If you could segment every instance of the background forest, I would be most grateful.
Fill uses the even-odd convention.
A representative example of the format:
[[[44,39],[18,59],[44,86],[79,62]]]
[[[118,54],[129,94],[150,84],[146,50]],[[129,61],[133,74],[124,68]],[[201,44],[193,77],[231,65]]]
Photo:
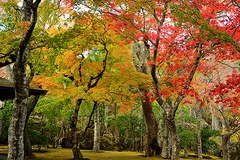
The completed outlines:
[[[54,147],[72,148],[73,159],[84,159],[80,149],[86,149],[98,152],[102,150],[127,150],[143,152],[148,157],[159,155],[163,158],[169,158],[176,160],[181,156],[187,157],[189,152],[196,153],[198,158],[203,158],[203,154],[209,154],[219,156],[226,160],[239,160],[240,142],[240,107],[240,76],[239,72],[240,48],[239,44],[240,40],[240,2],[236,0],[217,1],[213,0],[171,1],[163,0],[123,0],[77,0],[73,1],[27,0],[12,0],[10,1],[1,1],[0,6],[0,47],[1,77],[9,80],[14,84],[15,94],[15,99],[2,101],[0,109],[0,144],[8,144],[8,159],[22,159],[32,155],[32,147]],[[47,91],[46,95],[30,95],[31,87],[43,89]]]

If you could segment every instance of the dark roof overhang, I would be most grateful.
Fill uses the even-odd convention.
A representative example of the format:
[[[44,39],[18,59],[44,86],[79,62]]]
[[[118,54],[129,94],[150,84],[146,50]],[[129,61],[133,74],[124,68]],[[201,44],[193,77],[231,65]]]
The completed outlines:
[[[14,83],[6,79],[2,78],[0,78],[0,100],[3,100],[14,99],[15,95],[14,87]],[[29,92],[29,96],[34,95],[45,95],[47,92],[47,90],[45,90],[38,88],[30,87]]]

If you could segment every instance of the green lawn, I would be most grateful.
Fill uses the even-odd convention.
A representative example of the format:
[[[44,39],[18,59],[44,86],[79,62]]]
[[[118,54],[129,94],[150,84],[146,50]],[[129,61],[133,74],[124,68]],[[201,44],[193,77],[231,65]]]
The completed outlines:
[[[155,157],[150,157],[148,158],[144,157],[142,153],[136,152],[124,151],[120,152],[116,151],[101,151],[98,153],[88,150],[81,150],[82,154],[83,154],[84,158],[91,160],[135,160],[160,160],[161,158],[157,156]],[[72,154],[71,149],[44,149],[43,152],[34,152],[36,158],[34,159],[39,160],[71,160],[72,156]],[[190,157],[186,160],[195,160],[198,158]],[[221,159],[216,157],[212,157],[212,159],[218,160],[222,160]],[[185,160],[187,159],[185,158],[181,158],[181,160]]]
[[[144,157],[142,153],[137,152],[123,151],[120,152],[116,151],[101,151],[98,153],[96,153],[90,150],[81,150],[81,151],[83,155],[86,160],[164,160],[159,157],[160,156],[152,157],[147,157],[149,158]],[[48,149],[41,149],[41,152],[34,152],[34,157],[28,159],[31,160],[72,160],[73,157],[71,149],[66,149],[60,148],[54,149],[56,148],[52,148]],[[7,154],[7,146],[0,146],[0,153],[5,154]],[[188,158],[180,158],[180,160],[195,160],[198,158],[191,156]],[[217,157],[211,156],[212,159],[217,160],[222,160],[222,159]],[[211,159],[209,158],[208,158],[208,160]],[[205,159],[203,160],[207,160],[207,159]]]

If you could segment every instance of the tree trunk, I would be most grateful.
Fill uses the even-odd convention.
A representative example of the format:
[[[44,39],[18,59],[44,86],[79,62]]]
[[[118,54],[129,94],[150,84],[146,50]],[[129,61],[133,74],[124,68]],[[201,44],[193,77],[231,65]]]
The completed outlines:
[[[164,102],[163,108],[164,106],[165,123],[169,129],[171,137],[171,148],[172,146],[171,153],[171,159],[174,160],[179,160],[180,147],[180,143],[177,132],[176,127],[175,121],[175,117],[176,107],[174,107],[170,104],[166,102],[165,104]]]
[[[163,133],[163,129],[162,125],[163,121],[163,113],[162,108],[159,104],[159,114],[158,129],[158,143],[160,147],[162,147],[162,143],[163,139],[162,141]]]
[[[223,160],[230,160],[229,157],[229,149],[228,144],[230,139],[230,135],[229,134],[225,134],[223,135],[222,136],[222,146]]]
[[[152,111],[152,106],[150,101],[149,103],[149,98],[147,95],[148,91],[146,90],[141,89],[142,97],[142,106],[145,119],[146,123],[146,132],[145,149],[145,156],[149,157],[161,154],[161,149],[158,144],[157,135],[157,125],[153,110]]]
[[[118,122],[117,109],[117,105],[115,102],[114,107],[114,114],[115,122],[114,127],[115,131],[114,135],[115,133],[114,137],[115,135],[115,143],[118,147],[119,143],[119,131]]]
[[[198,103],[197,106],[198,104],[197,108],[198,106],[198,113],[197,117],[198,121],[197,130],[197,147],[198,153],[197,151],[198,155],[199,160],[200,159],[204,158],[202,156],[202,144],[201,133],[201,129],[202,123],[201,125],[202,116],[202,112],[200,107]]]
[[[73,143],[72,152],[75,160],[83,160],[83,156],[80,151],[80,144],[79,139],[80,141],[79,134],[77,132],[77,127],[78,115],[81,103],[82,103],[82,99],[79,99],[77,102],[72,118],[71,128],[72,140]]]
[[[105,108],[104,113],[104,126],[106,130],[108,126],[108,124],[106,120],[108,116],[108,104],[104,104]]]
[[[170,140],[169,142],[170,136],[170,134],[168,126],[166,123],[165,116],[164,114],[164,129],[162,147],[162,157],[166,159],[170,159],[170,153],[169,151],[171,146],[170,145]]]
[[[35,95],[37,96],[31,96],[28,101],[27,110],[27,115],[25,123],[24,134],[24,152],[25,156],[30,156],[32,155],[32,151],[31,144],[28,132],[28,122],[30,115],[34,109],[39,99],[40,95]]]
[[[182,129],[185,129],[185,118],[184,105],[181,109],[181,117],[182,121],[181,126]]]
[[[95,152],[99,152],[100,148],[100,121],[99,117],[100,119],[99,114],[99,106],[98,103],[94,111],[94,142],[93,151]]]
[[[145,129],[144,124],[144,115],[142,110],[141,117],[141,125],[140,123],[141,127],[141,131],[140,144],[140,150],[143,154],[144,148],[144,127]]]
[[[135,131],[134,118],[134,112],[133,114],[134,110],[132,110],[130,116],[130,118],[131,122],[130,120],[131,128],[131,143],[132,141],[131,149],[132,151],[136,151],[137,149],[136,139],[135,135]]]
[[[156,120],[153,112],[151,102],[149,101],[149,97],[147,96],[148,90],[139,86],[139,89],[142,95],[142,106],[145,119],[146,123],[146,130],[145,151],[145,155],[148,157],[157,155],[161,154],[161,148],[159,147],[157,137],[158,137]],[[148,49],[148,47],[145,42],[142,43],[137,41],[133,44],[132,49],[132,56],[133,62],[137,71],[145,74],[149,74],[148,71],[148,67],[146,64],[150,59],[150,53]]]
[[[20,56],[14,66],[14,75],[15,95],[15,100],[12,112],[12,118],[8,133],[8,145],[9,149],[8,156],[8,160],[17,160],[15,159],[23,160],[24,158],[24,130],[27,113],[27,106],[29,91],[29,87],[26,80],[26,61],[25,63],[21,63],[20,58]],[[26,53],[26,57],[29,53],[29,51],[27,48],[24,53]]]
[[[176,127],[174,118],[170,118],[172,119],[167,119],[167,123],[169,127],[169,129],[171,136],[171,142],[172,146],[170,147],[172,147],[171,154],[171,159],[174,160],[179,160],[180,146],[179,138],[178,137]]]
[[[215,114],[215,108],[213,107],[211,107],[212,113],[212,129],[215,130],[220,130],[220,120]]]
[[[30,22],[29,27],[25,35],[21,39],[20,43],[16,52],[16,61],[14,64],[13,72],[14,76],[14,80],[15,98],[14,105],[12,111],[12,117],[9,128],[8,135],[8,160],[24,160],[24,130],[27,114],[27,106],[29,91],[29,83],[27,79],[26,71],[26,67],[28,62],[28,58],[30,53],[29,46],[28,44],[36,24],[37,18],[37,9],[39,4],[42,0],[36,0],[33,4],[33,0],[24,0],[22,10],[22,22]]]

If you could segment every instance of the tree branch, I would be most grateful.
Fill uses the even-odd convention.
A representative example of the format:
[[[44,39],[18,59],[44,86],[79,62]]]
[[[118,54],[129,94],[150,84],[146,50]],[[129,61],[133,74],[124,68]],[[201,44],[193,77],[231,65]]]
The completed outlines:
[[[100,79],[101,79],[106,68],[108,55],[109,55],[109,52],[107,48],[107,44],[104,42],[100,42],[104,47],[105,53],[106,51],[105,57],[103,61],[103,68],[101,72],[96,76],[95,77],[91,77],[88,84],[88,89],[95,87],[98,83]],[[96,81],[92,83],[93,80],[94,80]]]
[[[48,45],[47,44],[47,43],[43,43],[45,44],[41,44],[36,46],[30,46],[30,48],[28,49],[33,50],[38,48],[42,48]]]
[[[94,101],[94,105],[90,115],[89,118],[88,122],[83,133],[81,135],[81,141],[83,137],[87,131],[88,128],[90,128],[90,123],[95,110],[98,104],[97,105],[97,101]]]
[[[19,52],[20,56],[20,62],[23,62],[24,61],[23,57],[24,59],[23,53],[24,55],[24,49],[25,51],[26,47],[28,44],[31,37],[37,21],[37,10],[38,6],[41,1],[42,0],[36,0],[34,3],[30,4],[32,12],[32,18],[29,28],[22,41],[21,41],[17,51],[16,52],[16,56]],[[30,2],[25,2],[28,3]],[[25,21],[24,19],[23,21]]]
[[[201,59],[203,56],[202,50],[203,46],[201,43],[199,43],[197,49],[197,55],[198,55],[193,65],[193,67],[190,73],[183,89],[182,93],[180,94],[179,95],[174,103],[174,108],[177,109],[177,108],[185,96],[184,97],[185,93],[184,92],[188,90],[190,86],[195,73],[197,69]]]

